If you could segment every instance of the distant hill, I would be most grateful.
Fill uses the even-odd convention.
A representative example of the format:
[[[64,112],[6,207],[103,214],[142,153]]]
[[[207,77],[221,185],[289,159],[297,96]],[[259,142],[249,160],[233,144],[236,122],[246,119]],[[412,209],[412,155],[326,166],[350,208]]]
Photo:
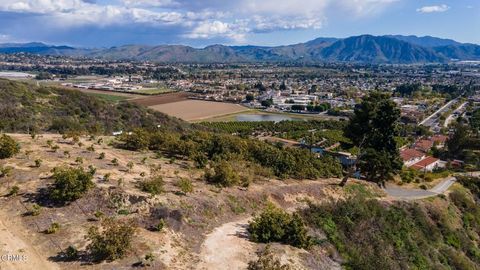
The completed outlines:
[[[417,63],[446,62],[446,58],[437,54],[433,50],[393,38],[387,37],[380,37],[365,35],[364,36],[352,37],[336,41],[336,42],[322,50],[321,53],[322,59],[329,61],[361,62],[384,63]]]
[[[138,127],[155,128],[159,125],[175,130],[183,129],[190,127],[187,123],[156,111],[151,110],[129,102],[109,102],[76,90],[63,89],[52,87],[38,87],[31,84],[0,79],[0,126],[1,132],[19,132],[26,133],[33,130],[40,132],[64,132],[69,130],[82,131],[103,134],[111,134],[111,132]]]
[[[455,46],[463,44],[450,39],[444,39],[435,37],[427,36],[419,37],[412,35],[407,36],[399,35],[388,35],[385,37],[389,37],[404,41],[413,44],[424,47],[428,47],[451,46],[449,45]]]
[[[137,45],[128,45],[103,49],[82,49],[65,46],[53,46],[40,43],[14,44],[0,44],[0,53],[13,53],[22,52],[46,55],[60,55],[94,57],[115,60],[130,60],[160,62],[204,63],[260,62],[289,62],[293,61],[312,62],[346,62],[407,64],[422,63],[442,63],[450,61],[469,60],[480,60],[480,45],[466,44],[449,39],[444,39],[427,36],[423,37],[394,35],[384,36],[361,35],[342,39],[332,38],[319,38],[304,43],[282,46],[269,47],[248,45],[249,46],[235,46],[213,45],[200,49],[182,45],[161,45],[157,46]]]

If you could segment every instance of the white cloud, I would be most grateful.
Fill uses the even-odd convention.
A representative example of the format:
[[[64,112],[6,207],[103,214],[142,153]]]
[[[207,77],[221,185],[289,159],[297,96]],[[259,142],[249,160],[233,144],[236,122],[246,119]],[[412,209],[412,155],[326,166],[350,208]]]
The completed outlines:
[[[417,9],[416,11],[420,13],[438,13],[445,12],[451,8],[445,4],[443,4],[441,5],[425,6]]]
[[[217,20],[213,21],[203,22],[198,25],[189,33],[183,36],[188,38],[195,39],[201,38],[206,39],[216,37],[227,37],[238,42],[243,42],[245,39],[245,34],[249,30],[242,28],[238,26],[242,24],[231,24],[223,22]]]
[[[327,17],[327,13],[332,10],[340,11],[347,16],[363,16],[378,12],[390,4],[400,0],[304,0],[300,2],[296,0],[239,0],[233,1],[223,0],[118,0],[112,4],[103,4],[99,1],[89,0],[0,0],[0,11],[41,15],[45,18],[44,22],[55,27],[70,27],[86,25],[97,25],[101,26],[116,25],[145,24],[161,27],[177,27],[176,32],[185,37],[199,39],[206,39],[216,37],[228,38],[236,41],[244,39],[247,34],[252,33],[302,29],[317,29],[322,27]]]

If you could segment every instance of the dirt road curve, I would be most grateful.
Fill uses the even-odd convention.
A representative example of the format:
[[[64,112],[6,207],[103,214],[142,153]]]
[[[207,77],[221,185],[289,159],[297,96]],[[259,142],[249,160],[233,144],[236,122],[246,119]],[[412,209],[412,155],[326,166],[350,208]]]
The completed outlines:
[[[35,249],[24,241],[14,226],[9,226],[2,221],[3,216],[0,216],[0,270],[29,270],[33,269],[52,270],[59,269],[57,266],[50,262],[45,258],[39,255]],[[6,255],[14,255],[9,257]]]
[[[211,233],[207,237],[203,244],[200,256],[201,262],[197,269],[206,270],[222,270],[226,269],[230,270],[245,269],[247,268],[247,264],[250,259],[255,257],[255,244],[247,239],[247,229],[249,218],[238,221],[227,223],[217,228]]]

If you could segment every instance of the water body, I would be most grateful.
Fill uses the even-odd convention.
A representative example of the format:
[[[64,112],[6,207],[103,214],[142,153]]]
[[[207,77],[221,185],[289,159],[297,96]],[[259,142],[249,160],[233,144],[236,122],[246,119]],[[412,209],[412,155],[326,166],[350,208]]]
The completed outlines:
[[[9,72],[1,72],[0,70],[0,78],[27,78],[34,77],[34,75],[26,73],[20,72],[13,72],[15,71]]]
[[[288,116],[284,115],[272,114],[239,114],[235,116],[235,120],[241,122],[250,122],[271,121],[276,122],[285,121],[296,120],[300,121],[303,119],[299,118],[295,118]]]

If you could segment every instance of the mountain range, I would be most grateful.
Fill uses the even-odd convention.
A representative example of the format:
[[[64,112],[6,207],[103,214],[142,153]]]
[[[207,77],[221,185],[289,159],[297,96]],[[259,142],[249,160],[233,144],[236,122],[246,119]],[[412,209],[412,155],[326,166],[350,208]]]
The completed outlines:
[[[261,46],[235,46],[213,45],[202,48],[197,48],[181,45],[161,45],[157,46],[141,45],[126,45],[117,47],[92,49],[76,48],[68,46],[53,46],[35,42],[22,44],[14,43],[0,44],[0,53],[17,53],[21,52],[45,55],[59,55],[92,57],[113,60],[130,60],[160,62],[172,63],[177,62],[189,63],[252,62],[344,62],[404,64],[429,63],[445,63],[453,61],[480,61],[480,46],[475,44],[462,43],[449,39],[444,39],[427,36],[423,37],[394,35],[382,36],[362,35],[345,38],[319,38],[304,43],[282,46],[269,47]]]

